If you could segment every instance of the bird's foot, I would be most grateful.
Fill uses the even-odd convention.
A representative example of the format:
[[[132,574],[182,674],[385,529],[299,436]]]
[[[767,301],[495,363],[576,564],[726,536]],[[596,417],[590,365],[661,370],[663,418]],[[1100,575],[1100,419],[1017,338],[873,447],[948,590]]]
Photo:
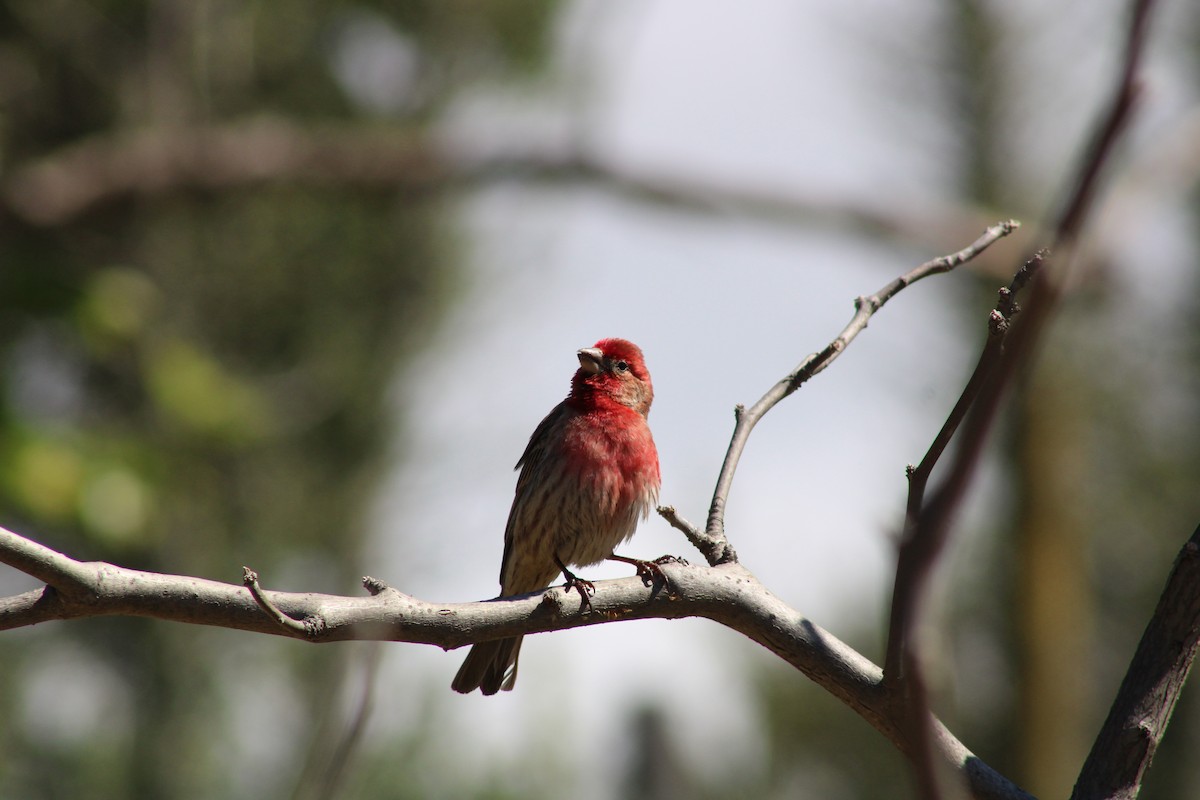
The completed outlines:
[[[580,578],[572,574],[569,574],[566,581],[563,586],[564,590],[569,591],[573,590],[577,591],[580,596],[581,604],[588,612],[592,611],[592,607],[590,597],[595,594],[595,588],[594,583],[588,580]]]
[[[579,593],[581,604],[588,612],[592,611],[590,597],[595,594],[595,586],[593,582],[579,577],[572,572],[556,556],[555,560],[565,579],[563,589],[568,592],[574,590]]]
[[[670,588],[669,581],[661,568],[663,564],[675,563],[687,566],[688,561],[672,555],[664,555],[652,560],[644,560],[612,554],[607,559],[627,563],[635,566],[638,576],[649,584],[659,579]]]

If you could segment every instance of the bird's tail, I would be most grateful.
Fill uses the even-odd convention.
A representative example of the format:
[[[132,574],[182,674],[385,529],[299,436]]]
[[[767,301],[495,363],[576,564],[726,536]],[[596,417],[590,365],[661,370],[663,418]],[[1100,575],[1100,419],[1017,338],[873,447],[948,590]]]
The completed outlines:
[[[451,685],[453,690],[462,693],[468,693],[478,688],[486,695],[492,695],[501,690],[509,691],[514,687],[517,671],[517,663],[522,637],[516,637],[502,640],[482,642],[473,645]]]

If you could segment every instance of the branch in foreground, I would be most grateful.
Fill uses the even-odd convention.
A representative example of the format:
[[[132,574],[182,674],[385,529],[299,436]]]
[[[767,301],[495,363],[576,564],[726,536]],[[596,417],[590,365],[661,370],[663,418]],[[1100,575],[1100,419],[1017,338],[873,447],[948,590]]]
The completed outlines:
[[[1197,528],[1179,554],[1153,615],[1147,626],[1105,722],[1084,765],[1070,800],[1100,800],[1104,798],[1134,798],[1168,724],[1193,662],[1200,639],[1200,527]]]
[[[946,477],[929,501],[908,509],[896,574],[886,661],[889,673],[902,679],[910,709],[911,738],[918,749],[914,762],[919,789],[925,797],[935,800],[941,796],[932,754],[933,732],[926,688],[914,635],[924,596],[935,563],[950,534],[950,524],[962,501],[983,453],[984,444],[997,417],[1003,397],[1017,372],[1030,361],[1042,334],[1059,301],[1062,285],[1071,268],[1071,252],[1085,225],[1099,191],[1099,177],[1110,160],[1119,137],[1130,121],[1136,95],[1135,77],[1139,69],[1153,0],[1132,0],[1123,65],[1117,77],[1111,102],[1094,127],[1091,142],[1085,149],[1076,175],[1067,183],[1066,201],[1057,221],[1052,249],[1061,252],[1056,274],[1033,283],[1026,313],[1013,331],[1008,347],[981,356],[981,363],[994,362],[986,384],[965,405],[966,417],[953,462],[946,468]]]
[[[1004,343],[1014,318],[1021,310],[1015,299],[1041,267],[1047,254],[1040,251],[1024,264],[1007,287],[1000,289],[997,304],[990,313],[987,337],[979,359],[959,398],[920,463],[908,470],[909,488],[904,529],[899,546],[885,664],[885,677],[889,682],[898,681],[905,676],[904,657],[910,648],[917,595],[945,542],[949,524],[932,518],[933,514],[948,514],[952,509],[942,504],[925,506],[926,486],[938,461],[976,401],[983,395],[998,397],[995,384],[1003,378],[1001,372]],[[937,524],[933,529],[942,536],[918,535],[924,525],[929,527],[931,520]],[[966,471],[959,473],[960,480],[970,476]]]
[[[435,604],[410,597],[368,578],[363,582],[375,594],[363,597],[260,591],[269,604],[300,625],[284,625],[262,609],[246,587],[184,576],[135,571],[104,563],[80,563],[0,527],[0,561],[23,569],[32,554],[54,567],[39,570],[41,579],[50,578],[47,588],[0,600],[0,631],[48,621],[100,616],[139,616],[286,636],[313,642],[371,639],[429,644],[448,649],[487,640],[633,619],[703,617],[736,630],[791,664],[851,708],[911,758],[904,722],[903,706],[882,682],[882,671],[863,656],[775,597],[738,563],[713,567],[664,564],[673,591],[669,596],[659,584],[647,587],[639,577],[598,582],[590,613],[580,605],[575,594],[558,588],[522,596],[471,603]],[[936,728],[939,754],[981,800],[1031,800],[1030,796],[981,761],[942,726]]]
[[[989,316],[987,339],[977,365],[950,414],[920,465],[909,470],[909,492],[904,528],[899,544],[885,660],[885,680],[906,701],[912,742],[918,753],[914,759],[920,791],[925,797],[935,800],[941,796],[933,749],[934,728],[916,634],[921,602],[935,565],[950,536],[952,520],[983,453],[986,436],[1008,384],[1021,361],[1005,357],[1005,342],[1018,308],[1015,296],[1036,274],[1043,261],[1043,253],[1037,253],[1018,272],[1008,287],[1000,289],[998,302]],[[926,484],[936,463],[968,414],[987,421],[974,426],[962,437],[952,470],[929,503],[924,501]]]
[[[1017,229],[1020,223],[1015,220],[1008,220],[989,227],[975,242],[958,252],[931,260],[898,277],[873,294],[855,298],[855,315],[838,336],[822,350],[809,356],[777,383],[749,409],[739,405],[735,411],[736,423],[717,482],[710,508],[705,532],[694,535],[681,527],[712,565],[734,561],[736,557],[727,540],[724,529],[725,509],[737,467],[751,432],[759,420],[777,404],[831,364],[867,326],[870,318],[903,289],[929,276],[947,272],[975,258],[994,243]]]

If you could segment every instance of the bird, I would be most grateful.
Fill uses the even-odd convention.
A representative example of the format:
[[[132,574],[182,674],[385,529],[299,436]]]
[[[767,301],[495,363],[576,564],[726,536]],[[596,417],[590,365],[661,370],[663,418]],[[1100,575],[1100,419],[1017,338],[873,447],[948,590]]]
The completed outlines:
[[[568,566],[587,567],[608,559],[634,564],[642,577],[663,576],[657,565],[673,558],[667,557],[651,562],[615,555],[613,550],[632,536],[638,524],[657,503],[661,480],[658,456],[647,418],[655,393],[641,348],[624,338],[605,338],[577,352],[579,366],[572,378],[569,394],[537,426],[515,468],[520,470],[506,527],[500,577],[501,597],[524,594],[546,588],[560,571],[566,580],[565,588],[577,590],[586,606],[595,586],[571,572]],[[467,694],[478,688],[485,696],[514,688],[522,636],[474,644],[452,682],[454,691]]]

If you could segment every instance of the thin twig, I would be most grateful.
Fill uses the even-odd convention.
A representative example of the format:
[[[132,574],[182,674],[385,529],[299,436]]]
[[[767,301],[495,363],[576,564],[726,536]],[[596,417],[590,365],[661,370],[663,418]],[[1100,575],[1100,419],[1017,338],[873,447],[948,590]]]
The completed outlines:
[[[994,243],[1019,228],[1019,221],[1008,220],[989,227],[975,242],[958,252],[928,261],[890,282],[873,294],[858,297],[855,301],[855,314],[840,334],[822,350],[809,356],[770,389],[761,399],[748,409],[739,405],[735,410],[735,428],[717,482],[710,508],[705,531],[696,537],[688,535],[712,565],[734,561],[736,557],[726,538],[724,530],[724,515],[729,494],[740,458],[754,426],[768,411],[835,360],[867,325],[871,317],[903,289],[924,278],[949,271],[976,257]]]
[[[1091,141],[1082,154],[1077,174],[1073,182],[1067,185],[1066,199],[1056,221],[1056,244],[1072,243],[1078,236],[1089,215],[1097,195],[1096,186],[1118,140],[1129,123],[1140,92],[1139,70],[1148,34],[1149,23],[1154,0],[1133,0],[1130,6],[1130,14],[1121,69],[1105,114],[1098,120]]]
[[[243,566],[243,584],[247,587],[257,604],[283,628],[308,636],[313,632],[311,626],[302,621],[296,620],[288,616],[273,603],[262,590],[258,581],[258,574],[248,567]]]
[[[664,505],[657,507],[656,512],[673,527],[682,532],[688,538],[689,542],[703,553],[710,542],[706,537],[693,523],[679,515],[674,506]],[[735,554],[730,561],[736,561]]]

